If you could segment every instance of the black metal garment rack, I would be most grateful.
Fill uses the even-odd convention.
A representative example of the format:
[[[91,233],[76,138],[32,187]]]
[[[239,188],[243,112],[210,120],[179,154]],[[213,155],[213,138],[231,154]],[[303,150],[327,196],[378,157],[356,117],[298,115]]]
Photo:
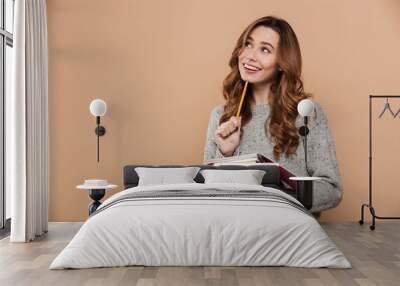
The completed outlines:
[[[364,224],[364,209],[365,207],[369,208],[372,218],[372,223],[370,226],[370,230],[375,230],[375,220],[378,219],[384,220],[387,219],[400,219],[400,217],[385,217],[379,216],[377,215],[374,206],[373,208],[372,193],[372,138],[372,103],[373,99],[378,98],[387,98],[385,99],[394,98],[400,98],[400,95],[370,95],[369,98],[369,203],[367,204],[362,204],[361,209],[361,218],[359,222],[360,226]]]

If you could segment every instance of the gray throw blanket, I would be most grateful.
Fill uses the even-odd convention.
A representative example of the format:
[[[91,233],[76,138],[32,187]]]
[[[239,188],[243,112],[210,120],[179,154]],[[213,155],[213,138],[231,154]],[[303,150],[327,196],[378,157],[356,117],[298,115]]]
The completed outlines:
[[[108,201],[99,207],[96,211],[92,213],[91,217],[117,204],[128,201],[134,201],[158,199],[164,199],[185,200],[194,198],[197,199],[208,199],[212,198],[221,199],[227,198],[232,199],[253,199],[271,201],[291,206],[311,216],[313,215],[305,208],[301,204],[282,195],[271,193],[265,191],[255,190],[224,191],[218,190],[208,189],[206,190],[174,190],[152,191],[145,191],[131,192],[123,195],[113,200]]]

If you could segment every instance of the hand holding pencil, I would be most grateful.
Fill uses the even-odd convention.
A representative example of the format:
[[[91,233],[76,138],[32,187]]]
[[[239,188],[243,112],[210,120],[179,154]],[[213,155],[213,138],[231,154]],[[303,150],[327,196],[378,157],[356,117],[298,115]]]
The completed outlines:
[[[214,134],[215,142],[221,153],[225,156],[232,156],[232,155],[239,144],[240,143],[241,117],[232,116],[229,120],[223,123],[216,129]]]
[[[216,130],[214,134],[216,144],[221,152],[225,156],[231,156],[234,152],[240,142],[241,119],[240,114],[247,88],[248,81],[246,82],[243,90],[239,106],[237,111],[236,116],[232,116],[229,120],[221,124]]]

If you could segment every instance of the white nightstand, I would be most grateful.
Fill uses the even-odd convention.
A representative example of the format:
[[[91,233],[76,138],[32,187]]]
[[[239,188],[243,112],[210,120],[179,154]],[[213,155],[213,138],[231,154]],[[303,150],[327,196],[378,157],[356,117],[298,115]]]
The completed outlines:
[[[79,189],[83,189],[88,190],[89,196],[93,201],[89,206],[88,209],[89,217],[93,212],[97,211],[96,210],[101,204],[100,200],[104,197],[106,190],[116,188],[117,186],[118,185],[109,184],[107,180],[85,180],[85,182],[83,185],[79,185],[75,188]]]

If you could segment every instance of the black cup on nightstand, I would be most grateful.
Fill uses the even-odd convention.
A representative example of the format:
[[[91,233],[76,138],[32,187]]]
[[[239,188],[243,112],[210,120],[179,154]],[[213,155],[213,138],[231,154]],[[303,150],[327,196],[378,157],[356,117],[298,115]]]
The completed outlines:
[[[309,210],[312,208],[313,204],[313,181],[319,180],[322,178],[316,177],[290,177],[290,181],[291,180],[297,181],[297,189],[296,196],[297,200],[303,204],[303,206]]]

